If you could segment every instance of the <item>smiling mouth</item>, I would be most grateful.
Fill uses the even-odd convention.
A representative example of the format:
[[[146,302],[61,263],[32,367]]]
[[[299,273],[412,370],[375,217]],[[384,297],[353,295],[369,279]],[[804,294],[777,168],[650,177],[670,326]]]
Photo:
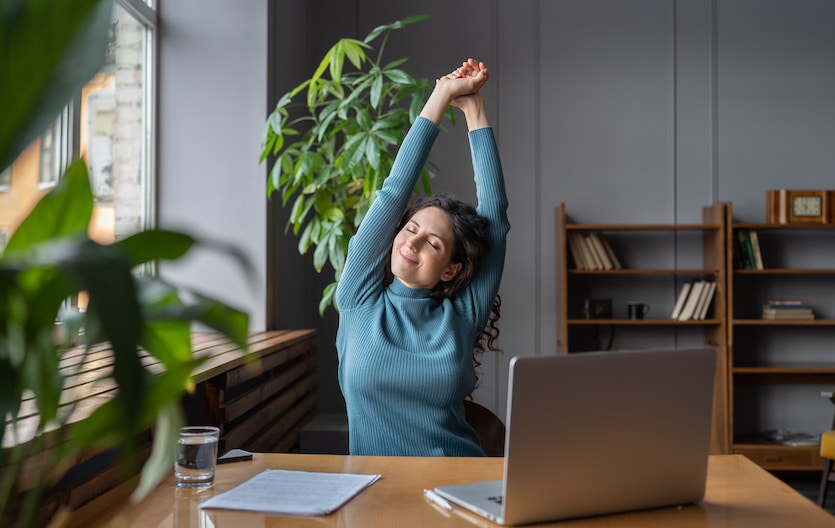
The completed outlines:
[[[417,261],[405,255],[401,252],[398,252],[399,256],[404,260],[412,264],[416,264],[418,262]]]

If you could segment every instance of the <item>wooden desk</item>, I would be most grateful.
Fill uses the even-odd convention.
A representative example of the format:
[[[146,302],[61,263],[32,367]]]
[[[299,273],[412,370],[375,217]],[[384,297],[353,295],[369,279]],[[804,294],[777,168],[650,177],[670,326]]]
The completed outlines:
[[[128,506],[124,500],[127,489],[117,489],[77,513],[70,526],[167,528],[326,527],[368,528],[381,527],[491,527],[496,525],[476,516],[464,513],[447,513],[423,499],[422,490],[439,485],[502,478],[502,458],[449,458],[355,457],[332,455],[256,454],[253,461],[219,465],[215,487],[202,491],[177,489],[171,475],[141,504]],[[698,504],[538,525],[563,528],[584,527],[731,527],[735,528],[756,527],[835,527],[835,518],[743,456],[737,455],[717,455],[710,457],[706,497]],[[382,474],[382,478],[335,513],[324,517],[296,517],[221,510],[199,510],[199,504],[210,496],[229,489],[267,468],[316,471]]]

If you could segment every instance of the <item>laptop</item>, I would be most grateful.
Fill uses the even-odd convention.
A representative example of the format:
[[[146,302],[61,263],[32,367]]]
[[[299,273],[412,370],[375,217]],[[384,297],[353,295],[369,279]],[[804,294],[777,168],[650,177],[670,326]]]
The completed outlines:
[[[502,525],[516,525],[687,504],[701,500],[705,492],[710,436],[716,353],[713,348],[594,352],[544,357],[514,357],[510,362],[503,480],[435,487],[435,492],[453,503]]]

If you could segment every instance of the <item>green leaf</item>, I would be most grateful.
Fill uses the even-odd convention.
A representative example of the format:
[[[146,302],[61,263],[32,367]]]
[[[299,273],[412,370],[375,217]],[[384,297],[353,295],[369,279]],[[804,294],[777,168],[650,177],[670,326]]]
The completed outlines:
[[[83,160],[78,160],[69,167],[63,178],[59,179],[57,185],[38,202],[31,213],[25,218],[9,241],[2,257],[7,258],[28,249],[37,244],[56,238],[82,235],[86,233],[92,215],[93,201],[86,166]]]
[[[353,66],[359,70],[366,59],[365,49],[371,49],[371,47],[365,43],[355,39],[343,39],[342,43],[343,45],[343,50],[345,55],[353,65]]]
[[[375,28],[368,35],[364,40],[365,43],[371,42],[375,39],[382,33],[387,30],[398,29],[406,25],[416,23],[424,20],[429,17],[426,15],[414,15],[390,24],[382,25]]]
[[[400,83],[404,84],[408,83],[413,82],[413,78],[406,73],[401,70],[395,69],[390,70],[386,70],[383,74],[391,80],[396,83]]]
[[[160,360],[163,365],[168,366],[175,365],[180,362],[190,360],[192,356],[191,345],[191,326],[188,320],[181,321],[167,320],[153,320],[154,314],[149,309],[145,314],[150,317],[145,326],[141,343],[144,349]]]
[[[323,240],[319,241],[314,252],[314,267],[319,273],[323,269],[324,265],[327,261],[328,257],[328,247],[327,242],[329,235],[326,235]]]
[[[313,229],[314,224],[312,222],[307,224],[300,237],[298,243],[298,252],[301,254],[305,254],[310,246]]]
[[[176,260],[185,255],[193,246],[195,242],[194,238],[186,234],[163,230],[148,230],[130,236],[116,243],[116,245],[122,248],[134,266],[160,260]]]
[[[308,85],[307,103],[308,107],[312,109],[315,105],[317,92],[316,94],[318,82],[324,72],[329,68],[331,59],[334,52],[332,47],[325,55],[311,78]]]
[[[345,45],[345,40],[343,39],[333,46],[329,64],[329,70],[332,81],[337,85],[340,84],[341,80],[343,66],[345,55],[344,47]]]
[[[361,108],[357,110],[356,121],[358,125],[361,129],[372,129],[372,121],[370,112],[365,108]]]
[[[392,61],[385,65],[383,69],[386,70],[390,70],[396,68],[396,67],[401,65],[408,61],[408,58],[403,58]]]
[[[45,131],[69,102],[73,94],[80,93],[82,86],[103,67],[113,4],[113,0],[75,0],[71,1],[4,1],[0,13],[0,89],[0,170],[9,166],[27,146]]]
[[[302,211],[304,210],[305,200],[305,196],[306,195],[302,194],[297,197],[290,214],[290,219],[294,224],[298,224],[302,217]]]
[[[325,214],[328,219],[338,225],[344,220],[344,214],[342,210],[336,207],[330,207]]]
[[[158,413],[154,430],[153,445],[151,455],[145,464],[142,471],[139,484],[131,496],[132,502],[138,502],[145,498],[171,471],[172,461],[176,458],[178,431],[186,423],[179,405],[172,403],[161,408]]]
[[[337,284],[334,282],[328,285],[327,285],[323,292],[323,294],[319,304],[319,311],[320,315],[324,315],[325,310],[333,303]]]
[[[373,138],[374,137],[369,137],[365,144],[365,156],[369,164],[375,170],[379,169],[380,163],[380,147],[376,143]]]
[[[383,79],[382,75],[375,76],[375,78],[371,88],[370,97],[370,101],[372,108],[377,109],[379,105],[383,87]]]
[[[243,351],[248,350],[248,332],[249,318],[246,312],[239,310],[206,296],[199,294],[194,294],[195,307],[197,311],[196,320],[221,333]]]
[[[30,343],[20,371],[23,386],[34,393],[42,426],[56,417],[64,379],[58,367],[59,358],[51,341],[51,334],[41,334],[40,343]]]

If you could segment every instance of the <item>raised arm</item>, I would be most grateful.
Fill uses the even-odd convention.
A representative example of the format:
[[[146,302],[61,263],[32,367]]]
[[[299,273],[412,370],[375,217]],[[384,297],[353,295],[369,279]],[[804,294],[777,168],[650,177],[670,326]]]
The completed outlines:
[[[494,135],[488,119],[484,97],[478,91],[457,96],[449,102],[464,113],[468,128],[478,203],[476,208],[480,214],[489,220],[490,252],[483,263],[480,271],[469,287],[471,299],[461,296],[460,302],[469,303],[477,311],[473,314],[476,324],[482,326],[486,323],[493,300],[498,291],[504,267],[506,244],[506,236],[510,228],[507,216],[508,205],[501,162]],[[487,79],[487,69],[483,63],[470,59],[448,76],[454,78]]]

